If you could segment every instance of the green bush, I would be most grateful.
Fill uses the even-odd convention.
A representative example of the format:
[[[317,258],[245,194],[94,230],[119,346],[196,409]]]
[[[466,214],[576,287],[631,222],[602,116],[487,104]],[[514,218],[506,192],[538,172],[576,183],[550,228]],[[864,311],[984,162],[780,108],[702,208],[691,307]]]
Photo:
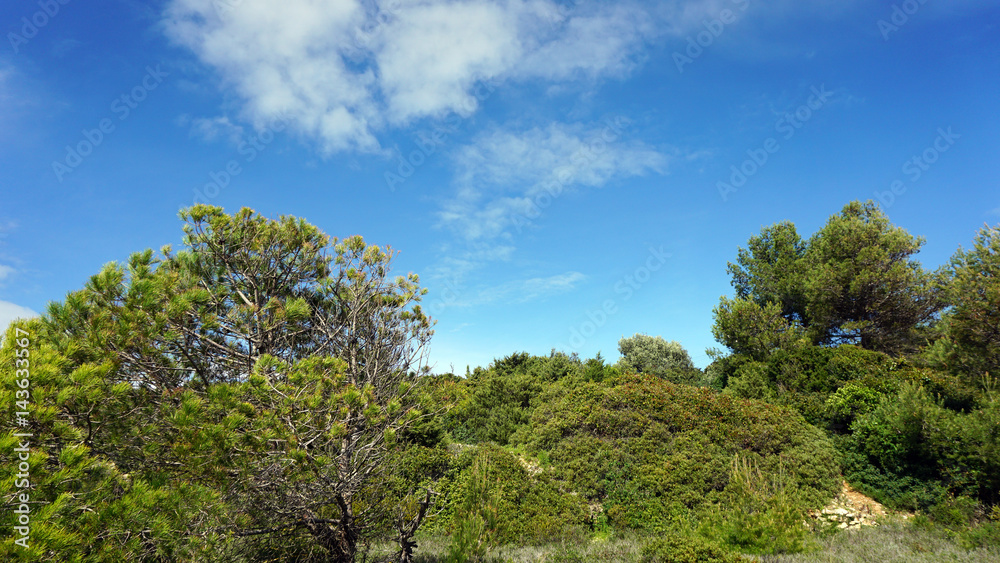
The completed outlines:
[[[718,544],[700,537],[670,534],[650,542],[643,547],[641,554],[641,563],[739,563],[748,560],[741,556],[728,551]]]
[[[952,411],[933,399],[925,389],[905,382],[896,397],[882,402],[876,409],[857,418],[851,426],[852,435],[840,441],[845,475],[853,482],[857,482],[880,501],[893,506],[915,510],[927,510],[944,500],[944,493],[970,497],[989,504],[997,503],[1000,482],[1000,403],[987,400],[979,409],[966,413]]]
[[[950,527],[966,527],[972,522],[980,505],[976,500],[965,496],[956,497],[949,495],[939,503],[931,507],[928,514],[932,520],[939,524]]]
[[[788,470],[782,466],[771,472],[762,471],[756,459],[737,455],[733,458],[729,483],[726,489],[722,505],[713,508],[702,519],[699,529],[701,534],[747,552],[766,554],[796,553],[803,550],[807,530],[802,524],[806,517],[809,504],[803,501]]]
[[[713,363],[707,371],[713,381],[724,381],[726,392],[740,397],[764,400],[792,408],[804,416],[808,422],[822,426],[832,422],[838,429],[850,421],[852,407],[849,397],[843,396],[833,400],[839,405],[828,405],[832,394],[851,382],[855,382],[854,395],[858,393],[858,386],[867,386],[876,392],[894,394],[898,389],[898,381],[906,376],[899,370],[906,364],[885,354],[850,345],[841,345],[836,347],[816,346],[800,346],[776,350],[761,361],[751,361],[748,357],[737,355],[728,356]],[[942,382],[942,390],[960,402],[962,392]]]
[[[703,508],[720,504],[730,479],[731,462],[736,454],[754,456],[765,475],[785,471],[800,503],[818,508],[839,490],[839,470],[831,441],[793,412],[767,403],[737,398],[708,389],[674,384],[651,375],[625,375],[607,385],[589,383],[545,395],[532,417],[531,432],[519,435],[529,452],[547,451],[554,476],[592,502],[601,504],[612,526],[663,532]]]
[[[857,416],[873,411],[884,398],[884,394],[863,384],[855,382],[850,382],[839,389],[827,399],[825,406],[829,417],[835,422],[843,426],[849,426]]]
[[[634,336],[620,339],[618,346],[619,351],[622,356],[618,366],[624,371],[632,371],[638,373],[646,373],[664,377],[668,371],[674,368],[693,369],[693,364],[688,353],[679,342],[666,340],[659,336],[651,336],[644,334],[635,334]]]
[[[513,544],[533,544],[556,540],[577,527],[588,526],[587,508],[581,498],[562,491],[544,473],[532,476],[514,455],[495,445],[484,444],[467,450],[452,459],[450,466],[442,478],[437,481],[436,489],[442,496],[440,513],[428,519],[426,529],[430,531],[443,531],[478,537],[478,526],[485,526],[481,533],[489,537],[489,545]]]
[[[777,393],[768,376],[766,363],[760,362],[749,362],[742,365],[728,380],[728,385],[723,392],[737,397],[770,401],[776,399]]]
[[[462,396],[456,407],[448,413],[444,426],[454,440],[463,443],[475,443],[492,442],[506,446],[518,430],[526,426],[543,390],[565,380],[581,382],[588,378],[599,380],[616,370],[605,365],[599,357],[589,361],[586,368],[577,358],[553,351],[548,357],[517,353],[495,361],[486,369],[476,368],[462,384],[464,388],[459,392]]]

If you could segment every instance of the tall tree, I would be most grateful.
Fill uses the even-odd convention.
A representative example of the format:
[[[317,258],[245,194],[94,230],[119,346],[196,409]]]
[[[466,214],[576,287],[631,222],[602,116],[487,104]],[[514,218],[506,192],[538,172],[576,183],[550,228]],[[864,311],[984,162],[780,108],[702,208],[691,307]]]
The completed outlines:
[[[823,344],[854,343],[868,349],[891,353],[902,352],[914,344],[914,329],[932,320],[941,307],[941,302],[932,282],[932,277],[913,257],[924,243],[922,238],[912,236],[902,228],[893,226],[879,207],[872,200],[864,203],[854,201],[847,205],[810,238],[804,258],[807,325],[817,342]]]
[[[739,249],[737,262],[728,264],[737,299],[756,303],[757,310],[737,301],[724,301],[716,311],[715,333],[720,342],[736,344],[738,348],[748,344],[755,354],[782,341],[778,336],[787,330],[775,324],[771,314],[775,305],[790,327],[800,325],[815,344],[830,345],[853,343],[868,349],[891,353],[905,352],[916,345],[916,329],[932,321],[942,305],[931,276],[913,257],[923,244],[922,240],[893,225],[875,203],[854,201],[847,205],[808,240],[803,242],[791,223],[783,222],[764,228],[760,235],[751,238],[747,249]]]
[[[803,288],[803,266],[802,259],[805,253],[806,245],[791,222],[784,221],[762,229],[761,234],[750,238],[746,249],[739,247],[736,263],[729,263],[728,268],[737,297],[751,300],[765,308],[769,302],[778,304],[782,315],[790,322],[805,323],[805,298]]]
[[[50,306],[47,322],[50,339],[79,361],[109,362],[111,384],[127,384],[132,402],[117,419],[102,419],[88,440],[120,467],[138,475],[162,474],[221,487],[235,512],[223,530],[240,535],[307,534],[336,561],[353,561],[360,537],[388,513],[375,485],[385,471],[394,436],[416,417],[415,392],[424,364],[424,349],[432,333],[430,320],[418,306],[422,293],[416,275],[389,278],[392,250],[366,244],[360,236],[333,242],[314,226],[289,216],[270,221],[245,208],[230,216],[217,207],[200,205],[183,211],[186,249],[174,254],[168,247],[155,259],[151,250],[133,255],[127,265],[111,264],[63,303]]]
[[[804,335],[800,326],[795,322],[789,322],[782,314],[781,308],[777,303],[769,302],[763,306],[753,301],[743,298],[729,299],[723,296],[719,305],[713,310],[715,321],[712,330],[715,339],[730,349],[733,353],[745,355],[757,361],[764,361],[773,352],[780,349],[788,349],[801,340]]]
[[[959,249],[952,258],[946,274],[948,301],[952,307],[949,312],[946,333],[952,344],[950,358],[953,366],[966,375],[975,377],[987,373],[997,375],[1000,371],[1000,225],[991,227],[985,226],[977,233],[972,250]]]

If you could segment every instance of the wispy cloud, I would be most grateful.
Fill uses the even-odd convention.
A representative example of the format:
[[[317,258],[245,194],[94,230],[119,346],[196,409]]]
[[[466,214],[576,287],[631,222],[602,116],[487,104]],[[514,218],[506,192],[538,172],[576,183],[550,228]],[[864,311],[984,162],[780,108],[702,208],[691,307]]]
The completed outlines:
[[[0,283],[4,282],[7,277],[15,273],[15,269],[9,266],[4,265],[0,263]]]
[[[513,286],[518,296],[517,302],[526,302],[544,296],[563,293],[573,290],[578,284],[586,279],[585,275],[579,272],[572,271],[567,273],[541,278],[532,278],[518,282]]]
[[[232,122],[228,116],[219,116],[210,118],[200,117],[192,117],[185,114],[178,118],[177,123],[182,127],[188,127],[190,136],[202,139],[210,142],[219,139],[224,139],[234,144],[238,143],[243,136],[244,128]]]
[[[466,307],[484,305],[494,303],[517,304],[526,303],[539,299],[572,291],[587,278],[583,273],[571,271],[546,277],[537,277],[526,279],[513,280],[497,285],[486,287],[481,287],[469,292],[459,299],[450,304],[451,306]]]
[[[516,238],[523,225],[537,217],[563,194],[582,189],[600,187],[613,180],[651,173],[665,173],[674,155],[656,149],[638,140],[626,140],[623,135],[628,121],[619,117],[597,125],[555,123],[525,130],[495,127],[477,136],[469,145],[459,148],[453,155],[455,192],[442,205],[438,225],[455,234],[457,243],[447,245],[438,264],[428,269],[429,279],[435,282],[440,294],[433,301],[432,313],[449,306],[482,304],[519,295],[515,302],[573,288],[585,277],[575,272],[484,287],[482,283],[470,288],[468,279],[475,279],[477,271],[494,262],[510,260],[516,248]]]
[[[563,193],[586,187],[600,187],[615,179],[644,175],[651,172],[664,174],[673,156],[637,140],[627,141],[622,138],[626,120],[608,120],[604,127],[554,123],[542,128],[536,127],[523,132],[497,128],[481,135],[470,145],[459,150],[455,157],[457,191],[454,197],[445,204],[440,216],[442,223],[470,241],[510,238],[510,229],[519,218],[537,216],[540,207]]]

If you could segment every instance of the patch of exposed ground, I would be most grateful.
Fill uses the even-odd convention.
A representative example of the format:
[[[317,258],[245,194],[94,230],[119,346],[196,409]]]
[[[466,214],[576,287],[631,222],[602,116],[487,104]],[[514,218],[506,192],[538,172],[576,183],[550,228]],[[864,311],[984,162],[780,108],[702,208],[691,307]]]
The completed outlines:
[[[912,517],[912,514],[891,512],[875,500],[855,490],[845,481],[842,485],[841,493],[830,502],[827,506],[820,510],[811,512],[810,516],[822,525],[836,526],[841,529],[857,529],[863,526],[875,526],[879,524],[878,519],[891,514],[896,514],[905,519]]]

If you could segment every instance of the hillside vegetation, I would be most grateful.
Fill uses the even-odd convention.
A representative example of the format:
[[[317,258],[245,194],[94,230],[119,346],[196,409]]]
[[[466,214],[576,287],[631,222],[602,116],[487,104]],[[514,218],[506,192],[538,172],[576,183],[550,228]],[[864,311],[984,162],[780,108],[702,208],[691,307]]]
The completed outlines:
[[[981,228],[971,249],[960,249],[947,266],[928,272],[914,259],[924,241],[893,225],[874,203],[851,202],[807,240],[788,221],[764,228],[727,266],[735,291],[714,310],[713,334],[722,345],[705,370],[695,368],[681,343],[641,333],[621,340],[617,363],[554,351],[543,357],[516,351],[459,375],[427,373],[422,361],[434,324],[419,307],[423,290],[416,275],[390,277],[393,250],[353,237],[337,241],[299,218],[266,219],[245,208],[233,215],[202,204],[184,211],[185,249],[137,252],[122,263],[112,263],[38,319],[13,323],[0,346],[0,395],[10,418],[24,423],[0,436],[9,463],[1,464],[3,561],[157,562],[374,561],[820,561],[998,560],[1000,550],[1000,227]],[[908,520],[884,518],[876,528],[841,531],[815,516],[837,496],[845,482]]]

